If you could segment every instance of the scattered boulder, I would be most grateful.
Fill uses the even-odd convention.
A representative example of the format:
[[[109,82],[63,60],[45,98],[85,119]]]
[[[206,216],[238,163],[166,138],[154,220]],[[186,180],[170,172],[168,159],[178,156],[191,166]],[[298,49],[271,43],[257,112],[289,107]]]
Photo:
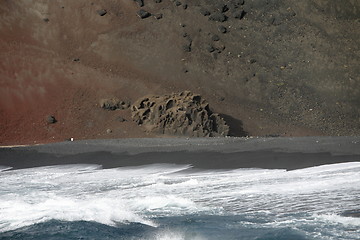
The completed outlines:
[[[225,12],[229,10],[228,6],[226,4],[222,3],[216,3],[215,6],[217,10],[221,12]]]
[[[103,9],[98,10],[96,12],[101,16],[103,16],[107,14],[107,10]]]
[[[116,98],[112,98],[110,99],[104,99],[100,100],[100,107],[107,110],[113,110],[111,111],[118,109],[122,110],[124,109],[128,109],[130,107],[130,103],[122,101]]]
[[[137,3],[139,7],[143,7],[144,5],[144,1],[142,0],[132,0]]]
[[[161,0],[155,0],[155,3],[161,3],[163,1]]]
[[[222,33],[226,33],[227,32],[227,28],[224,26],[220,25],[219,27],[218,25],[218,31]]]
[[[242,5],[244,5],[245,1],[243,0],[233,0],[228,3],[228,7],[231,9],[235,9],[241,6]]]
[[[206,50],[211,53],[215,51],[216,49],[211,45],[206,45]]]
[[[107,129],[106,132],[108,134],[112,133],[112,130],[111,129]]]
[[[137,13],[138,16],[142,19],[148,18],[148,17],[152,15],[148,12],[142,9],[140,9]]]
[[[220,52],[225,50],[226,48],[227,47],[223,44],[218,42],[215,44],[215,48],[218,50],[219,54]]]
[[[184,44],[182,47],[183,51],[186,52],[191,52],[191,44]]]
[[[46,122],[49,124],[53,124],[57,122],[56,118],[53,116],[50,115],[46,117]]]
[[[211,41],[219,41],[220,39],[220,37],[218,35],[214,34],[211,39],[213,40]]]
[[[243,10],[239,10],[235,12],[233,16],[235,17],[233,18],[242,19],[243,19],[246,14],[247,13]]]
[[[239,5],[244,5],[245,1],[243,0],[235,0],[234,2]]]
[[[209,20],[219,22],[225,22],[227,20],[227,16],[224,14],[220,12],[219,12],[212,14],[209,18]]]
[[[194,94],[188,91],[179,93],[174,93],[169,95],[157,96],[149,96],[141,98],[134,103],[131,108],[133,120],[139,125],[143,125],[148,131],[163,134],[194,137],[210,137],[227,136],[229,132],[229,128],[222,117],[210,110],[209,105],[200,95]]]
[[[160,14],[156,14],[154,15],[155,19],[157,19],[158,20],[163,18],[163,14],[159,13]]]
[[[202,9],[201,7],[200,12],[203,16],[209,16],[211,13],[207,10],[203,8]]]

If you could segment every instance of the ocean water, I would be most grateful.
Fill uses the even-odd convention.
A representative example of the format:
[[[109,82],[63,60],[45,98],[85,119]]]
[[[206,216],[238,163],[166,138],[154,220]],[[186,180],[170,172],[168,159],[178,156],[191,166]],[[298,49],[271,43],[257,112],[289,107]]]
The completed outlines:
[[[344,217],[340,214],[347,209],[360,209],[360,162],[353,162],[315,167],[291,171],[258,169],[213,170],[207,171],[193,169],[189,166],[165,164],[157,164],[138,167],[128,167],[112,169],[103,169],[97,165],[64,165],[15,170],[0,167],[0,239],[152,239],[159,240],[252,239],[256,240],[275,239],[279,240],[314,239],[360,239],[360,218]]]

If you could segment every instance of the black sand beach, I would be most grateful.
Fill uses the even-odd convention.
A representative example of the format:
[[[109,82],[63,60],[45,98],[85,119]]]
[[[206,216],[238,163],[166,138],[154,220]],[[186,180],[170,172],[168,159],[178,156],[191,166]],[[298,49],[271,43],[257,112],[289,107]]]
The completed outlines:
[[[305,137],[301,138],[200,138],[194,139],[182,138],[160,139],[129,139],[107,140],[94,140],[66,142],[42,145],[18,147],[6,147],[0,148],[0,165],[17,169],[66,164],[97,164],[105,168],[111,168],[129,166],[136,166],[159,163],[180,164],[188,164],[198,169],[224,169],[247,168],[283,169],[292,170],[328,164],[360,161],[360,137]]]

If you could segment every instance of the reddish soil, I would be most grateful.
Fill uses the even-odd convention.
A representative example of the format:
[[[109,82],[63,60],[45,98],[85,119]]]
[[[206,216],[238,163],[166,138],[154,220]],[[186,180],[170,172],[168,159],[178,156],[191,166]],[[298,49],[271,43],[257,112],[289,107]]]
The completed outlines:
[[[99,103],[100,99],[113,97],[132,102],[145,95],[152,94],[164,94],[189,90],[200,94],[206,98],[214,112],[222,113],[234,136],[252,135],[259,136],[360,135],[360,4],[344,1],[340,4],[317,0],[294,1],[286,0],[271,1],[267,4],[257,0],[246,1],[240,8],[246,11],[245,17],[240,20],[232,17],[231,9],[224,13],[229,19],[222,23],[211,21],[200,13],[200,8],[212,9],[214,1],[187,1],[188,7],[176,6],[173,1],[163,0],[161,4],[151,0],[145,0],[143,8],[153,14],[163,13],[163,18],[158,20],[152,16],[141,20],[135,13],[141,8],[133,1],[98,0],[93,2],[84,0],[46,1],[5,1],[0,1],[0,145],[32,144],[62,141],[69,139],[152,137],[163,137],[148,133],[132,121],[129,110],[108,111],[100,108]],[[46,119],[50,114],[58,120],[53,124],[47,123]],[[217,30],[220,25],[226,26],[227,33],[223,34]],[[191,52],[185,52],[182,46],[191,43]],[[108,12],[102,17],[96,12],[103,8]],[[215,33],[220,37],[220,41],[210,40]],[[215,48],[215,52],[209,53],[209,45]],[[126,118],[126,122],[119,122],[118,117]]]

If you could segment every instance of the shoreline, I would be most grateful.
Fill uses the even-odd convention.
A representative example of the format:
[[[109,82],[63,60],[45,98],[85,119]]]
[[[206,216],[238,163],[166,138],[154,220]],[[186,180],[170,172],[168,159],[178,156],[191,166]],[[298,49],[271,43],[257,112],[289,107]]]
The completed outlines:
[[[253,168],[280,169],[293,170],[303,168],[335,163],[350,162],[360,162],[360,137],[308,137],[286,138],[235,138],[229,137],[227,138],[144,138],[120,139],[85,140],[70,142],[63,142],[40,145],[0,147],[0,166],[5,166],[17,169],[66,164],[96,164],[101,165],[105,168],[112,168],[130,166],[138,166],[159,163],[180,164],[191,165],[195,168],[202,169],[220,169]]]

